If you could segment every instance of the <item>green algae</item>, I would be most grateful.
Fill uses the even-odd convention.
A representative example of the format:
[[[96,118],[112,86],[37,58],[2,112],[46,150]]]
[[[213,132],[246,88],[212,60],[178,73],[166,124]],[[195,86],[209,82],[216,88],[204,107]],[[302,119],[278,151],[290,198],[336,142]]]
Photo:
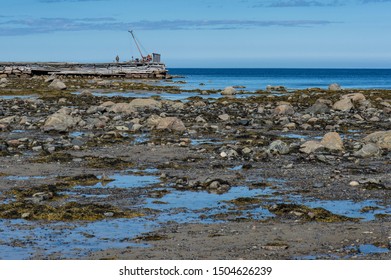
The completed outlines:
[[[97,168],[101,169],[103,168],[124,169],[134,167],[134,163],[122,160],[122,159],[117,158],[103,157],[98,157],[88,156],[84,158],[87,162],[87,166],[93,168]]]
[[[302,221],[311,221],[331,223],[336,222],[354,221],[356,222],[360,220],[356,218],[352,218],[340,215],[335,214],[329,211],[322,208],[311,208],[303,205],[293,204],[286,204],[282,203],[278,204],[269,207],[269,211],[276,215],[280,217],[289,218],[293,218],[298,219]]]
[[[82,204],[74,202],[65,203],[65,205],[53,206],[45,204],[39,204],[23,201],[17,201],[8,204],[0,205],[0,218],[11,219],[18,219],[22,218],[30,220],[62,221],[73,221],[77,220],[82,221],[92,221],[104,219],[109,217],[116,218],[133,218],[142,216],[142,213],[129,210],[121,210],[111,205],[89,204]]]

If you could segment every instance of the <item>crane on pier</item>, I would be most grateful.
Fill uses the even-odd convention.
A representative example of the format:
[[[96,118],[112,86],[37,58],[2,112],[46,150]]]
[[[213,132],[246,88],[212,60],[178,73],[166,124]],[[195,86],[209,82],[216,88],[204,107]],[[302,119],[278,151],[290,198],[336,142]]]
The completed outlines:
[[[132,30],[127,31],[131,34],[133,39],[140,54],[141,58],[143,62],[150,62],[152,60],[152,56],[149,54],[146,56],[143,55],[140,47],[140,44],[136,38],[134,34],[133,30]]]

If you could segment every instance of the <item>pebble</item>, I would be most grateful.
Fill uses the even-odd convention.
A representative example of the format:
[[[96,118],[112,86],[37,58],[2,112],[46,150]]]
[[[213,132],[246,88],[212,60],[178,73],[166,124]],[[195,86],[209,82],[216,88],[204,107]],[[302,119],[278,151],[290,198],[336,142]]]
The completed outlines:
[[[348,184],[352,187],[356,187],[360,185],[361,184],[357,181],[352,181]]]
[[[226,152],[221,152],[220,155],[222,158],[226,158],[228,156]]]

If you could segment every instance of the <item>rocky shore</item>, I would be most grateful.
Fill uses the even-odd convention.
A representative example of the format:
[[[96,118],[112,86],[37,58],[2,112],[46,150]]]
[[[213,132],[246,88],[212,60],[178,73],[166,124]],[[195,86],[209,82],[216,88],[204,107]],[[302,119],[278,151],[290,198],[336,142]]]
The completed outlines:
[[[390,259],[391,225],[391,91],[343,89],[334,83],[327,90],[317,88],[289,91],[284,86],[272,86],[250,93],[239,87],[208,91],[192,90],[199,95],[185,99],[169,100],[163,98],[165,93],[175,94],[179,97],[185,93],[174,82],[161,84],[124,79],[37,77],[10,77],[0,79],[0,220],[5,224],[0,231],[8,235],[27,225],[30,236],[38,228],[46,227],[55,232],[60,222],[62,230],[76,232],[81,225],[88,225],[90,230],[83,229],[83,238],[94,241],[97,249],[85,248],[66,254],[60,249],[70,243],[48,242],[48,248],[42,251],[40,240],[25,236],[0,238],[0,247],[7,248],[11,258],[45,259],[49,258],[172,259],[282,259],[309,258],[342,259],[347,258]],[[138,219],[154,225],[107,244],[107,239],[95,239],[94,223],[107,222],[106,237],[110,239],[110,222],[127,221],[129,228]],[[141,97],[105,96],[113,92],[138,92]],[[143,93],[152,93],[152,98],[142,98]]]

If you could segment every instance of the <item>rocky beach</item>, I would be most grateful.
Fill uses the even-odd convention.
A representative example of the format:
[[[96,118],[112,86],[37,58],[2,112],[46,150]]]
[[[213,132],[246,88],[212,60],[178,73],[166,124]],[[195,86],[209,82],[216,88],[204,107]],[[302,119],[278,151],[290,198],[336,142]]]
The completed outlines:
[[[0,233],[1,259],[391,259],[391,89],[346,89],[335,83],[326,88],[291,89],[278,85],[248,92],[244,86],[233,86],[220,89],[181,89],[179,81],[159,82],[121,78],[34,76],[9,76],[2,74],[0,82]]]

